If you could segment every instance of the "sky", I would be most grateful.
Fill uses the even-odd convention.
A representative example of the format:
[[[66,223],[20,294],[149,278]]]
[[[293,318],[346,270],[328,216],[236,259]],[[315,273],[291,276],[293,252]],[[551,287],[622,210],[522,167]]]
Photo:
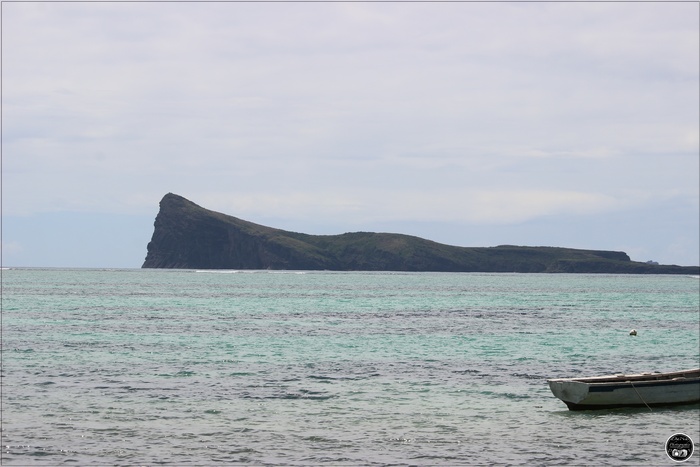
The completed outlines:
[[[209,209],[265,225],[312,234],[376,231],[404,233],[459,246],[531,245],[626,251],[633,260],[685,265],[700,265],[700,6],[696,3],[118,3],[2,3],[2,266],[7,267],[95,267],[138,268],[143,263],[161,198],[171,191]]]

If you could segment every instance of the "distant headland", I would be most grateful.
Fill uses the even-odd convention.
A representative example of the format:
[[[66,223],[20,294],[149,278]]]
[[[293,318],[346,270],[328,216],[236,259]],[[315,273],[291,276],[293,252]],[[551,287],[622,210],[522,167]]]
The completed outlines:
[[[582,273],[677,274],[700,275],[700,267],[693,267],[633,262],[625,252],[587,250],[552,247],[503,246],[489,247],[462,247],[446,245],[413,236],[389,233],[356,232],[337,235],[311,235],[286,231],[253,223],[203,208],[180,196],[169,193],[160,201],[160,210],[155,219],[153,236],[147,247],[147,255],[142,268],[213,269],[259,269],[296,270],[453,272]]]

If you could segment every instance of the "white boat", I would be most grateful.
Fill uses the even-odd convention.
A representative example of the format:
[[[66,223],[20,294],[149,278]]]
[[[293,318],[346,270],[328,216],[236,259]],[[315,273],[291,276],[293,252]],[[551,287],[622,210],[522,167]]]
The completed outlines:
[[[549,379],[548,383],[553,394],[564,402],[570,410],[585,410],[624,407],[641,407],[664,406],[695,403],[700,402],[700,368],[683,371],[664,373],[622,374],[594,377]]]

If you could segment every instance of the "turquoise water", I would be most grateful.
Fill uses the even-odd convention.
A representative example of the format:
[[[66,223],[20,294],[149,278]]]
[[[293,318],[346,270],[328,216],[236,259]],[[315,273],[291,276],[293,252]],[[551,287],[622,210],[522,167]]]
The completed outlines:
[[[550,393],[545,379],[554,377],[684,369],[700,366],[700,279],[684,276],[573,275],[184,271],[162,270],[66,270],[12,269],[3,272],[2,465],[155,465],[159,464],[352,465],[450,465],[673,464],[663,452],[666,438],[681,431],[700,443],[699,405],[670,409],[625,409],[572,413]],[[627,335],[632,328],[639,330],[637,338]]]

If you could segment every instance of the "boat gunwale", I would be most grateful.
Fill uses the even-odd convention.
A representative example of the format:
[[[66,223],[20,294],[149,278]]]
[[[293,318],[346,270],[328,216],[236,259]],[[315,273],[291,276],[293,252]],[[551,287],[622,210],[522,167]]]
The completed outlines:
[[[637,383],[660,383],[691,382],[700,379],[700,368],[688,370],[664,373],[621,374],[601,376],[587,377],[562,378],[548,379],[547,382],[575,382],[592,385],[607,385],[613,383],[619,384],[628,382]]]

